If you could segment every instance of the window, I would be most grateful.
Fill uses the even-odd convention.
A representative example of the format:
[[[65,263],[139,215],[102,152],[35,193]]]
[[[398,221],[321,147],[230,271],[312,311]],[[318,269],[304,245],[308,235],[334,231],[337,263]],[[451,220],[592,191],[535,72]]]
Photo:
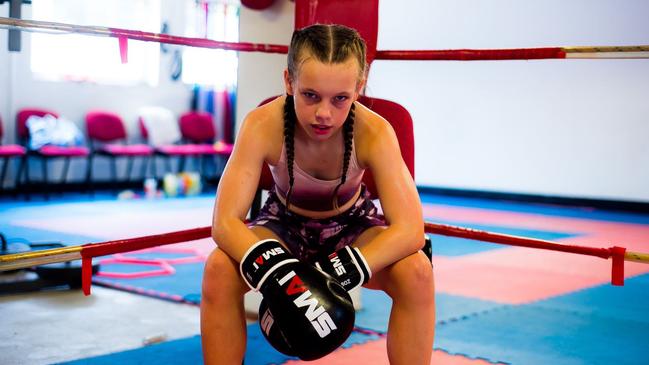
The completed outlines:
[[[236,85],[238,62],[237,52],[213,49],[192,47],[185,47],[183,51],[183,62],[182,79],[184,83],[213,87],[216,91],[229,89]],[[187,3],[187,13],[185,37],[206,38],[220,41],[239,42],[239,5],[232,1],[209,1],[200,3],[192,2]]]
[[[153,86],[158,84],[160,57],[160,45],[154,42],[128,41],[128,63],[122,65],[117,38],[72,34],[57,34],[31,33],[31,69],[36,78],[53,81],[81,81],[105,84],[122,85],[147,84]],[[121,0],[99,1],[69,0],[39,0],[32,2],[32,19],[37,20],[91,26],[102,26],[156,32],[160,32],[160,0]]]

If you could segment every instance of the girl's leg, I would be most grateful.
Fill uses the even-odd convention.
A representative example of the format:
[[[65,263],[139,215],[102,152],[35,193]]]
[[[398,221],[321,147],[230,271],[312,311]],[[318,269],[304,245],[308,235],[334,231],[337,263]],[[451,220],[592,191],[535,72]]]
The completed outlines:
[[[365,286],[385,291],[393,300],[388,329],[387,346],[388,357],[391,365],[410,364],[430,364],[434,339],[435,319],[434,283],[432,265],[423,252],[418,252],[396,262],[379,272],[373,274],[371,281]],[[370,241],[384,227],[375,227],[369,229],[361,235],[357,241],[357,245],[362,245]]]
[[[202,287],[201,308],[201,334],[204,364],[241,364],[245,353],[246,339],[246,327],[243,297],[248,288],[240,277],[237,263],[217,247],[211,254],[206,262]]]
[[[244,295],[249,289],[241,277],[239,270],[239,264],[217,247],[209,257],[205,266],[202,286],[201,309],[201,331],[203,355],[205,364],[241,364],[245,354],[246,346],[246,329],[245,312],[243,299]],[[270,238],[278,239],[271,231],[263,227],[254,227],[250,229],[261,239]]]

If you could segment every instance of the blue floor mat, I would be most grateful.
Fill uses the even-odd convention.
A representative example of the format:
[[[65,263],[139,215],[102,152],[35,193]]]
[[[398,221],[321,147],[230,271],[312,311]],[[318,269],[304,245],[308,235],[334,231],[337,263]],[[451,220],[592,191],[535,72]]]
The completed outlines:
[[[182,212],[182,209],[205,207],[213,206],[214,196],[209,194],[199,196],[145,200],[147,199],[123,200],[117,200],[113,197],[104,195],[93,198],[83,195],[75,199],[71,198],[59,199],[48,201],[18,201],[0,202],[0,231],[9,241],[24,242],[59,242],[65,245],[75,245],[106,241],[103,238],[21,226],[14,223],[23,220],[35,220],[53,217],[96,216],[98,220],[108,216],[120,215],[124,211],[147,214],[152,211],[167,210],[171,212]]]
[[[480,357],[514,364],[591,365],[602,364],[631,365],[648,364],[646,349],[649,342],[649,320],[638,314],[646,312],[648,285],[646,276],[628,279],[624,290],[605,285],[528,305],[501,307],[461,321],[448,322],[437,327],[436,346],[455,354],[464,354],[470,357]]]
[[[57,232],[35,228],[30,228],[0,223],[0,231],[6,238],[8,242],[19,242],[27,244],[50,243],[59,243],[67,246],[83,244],[102,241],[102,239],[83,235]]]
[[[139,288],[145,291],[152,290],[165,296],[177,296],[183,299],[181,301],[197,304],[200,303],[200,297],[204,264],[205,263],[195,263],[177,264],[173,266],[176,271],[173,275],[164,275],[151,277],[131,279],[117,279],[101,277],[97,276],[93,277],[93,283],[106,286]],[[154,267],[143,267],[136,265],[105,264],[107,265],[101,265],[101,270],[111,272],[128,272],[134,270],[148,271],[157,269]]]
[[[478,299],[440,293],[435,294],[436,314],[436,323],[441,324],[446,322],[466,319],[494,309],[504,307],[501,303],[492,302]],[[386,294],[380,291],[362,288],[362,309],[357,312],[356,325],[360,327],[369,329],[383,333],[387,331],[392,301]]]
[[[578,206],[571,206],[550,204],[521,202],[510,200],[504,200],[488,199],[468,197],[456,197],[426,193],[420,193],[420,200],[424,203],[494,210],[547,215],[619,222],[623,222],[643,224],[649,224],[649,214],[642,213],[615,211],[597,208]]]
[[[611,318],[623,320],[643,322],[647,324],[646,330],[649,335],[649,318],[647,314],[649,307],[649,274],[646,274],[625,279],[625,286],[604,285],[540,301],[533,304],[534,306],[565,311],[576,311],[582,315]],[[649,340],[646,345],[649,346]]]
[[[203,359],[201,345],[201,339],[198,335],[192,337],[169,341],[141,348],[61,363],[69,365],[80,365],[84,364],[91,365],[146,365],[150,364],[163,365],[192,364],[203,364]],[[250,324],[247,328],[248,333],[247,342],[247,349],[245,357],[245,363],[251,365],[281,364],[289,360],[297,358],[287,356],[278,352],[267,343],[257,324]],[[360,344],[379,339],[375,336],[354,332],[343,345],[344,349],[356,344]]]

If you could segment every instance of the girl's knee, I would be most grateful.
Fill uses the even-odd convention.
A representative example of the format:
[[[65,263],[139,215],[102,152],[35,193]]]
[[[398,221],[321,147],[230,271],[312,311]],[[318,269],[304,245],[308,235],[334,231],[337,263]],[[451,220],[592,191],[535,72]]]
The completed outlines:
[[[422,298],[434,295],[434,282],[432,264],[422,252],[418,252],[398,261],[390,267],[390,282],[387,286],[386,291],[389,295],[408,296],[413,295]]]
[[[223,251],[217,248],[208,257],[205,264],[203,276],[203,296],[207,298],[217,293],[229,292],[233,294],[239,292],[243,295],[248,290],[240,276],[237,263],[232,259]]]

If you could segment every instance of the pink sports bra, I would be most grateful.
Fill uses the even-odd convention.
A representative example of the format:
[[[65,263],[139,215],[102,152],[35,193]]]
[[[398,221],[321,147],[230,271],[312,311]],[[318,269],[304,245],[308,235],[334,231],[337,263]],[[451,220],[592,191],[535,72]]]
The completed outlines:
[[[294,162],[293,168],[294,178],[294,183],[290,203],[298,207],[314,211],[327,211],[333,209],[332,195],[335,188],[340,182],[340,179],[330,180],[326,180],[318,179],[310,175],[303,170]],[[352,152],[350,158],[346,182],[338,189],[338,200],[340,207],[352,199],[358,190],[362,180],[365,170],[360,168],[356,157],[355,144],[352,142]],[[269,164],[269,168],[273,177],[276,192],[285,199],[289,189],[289,183],[285,145],[283,145],[279,161],[275,166]]]

